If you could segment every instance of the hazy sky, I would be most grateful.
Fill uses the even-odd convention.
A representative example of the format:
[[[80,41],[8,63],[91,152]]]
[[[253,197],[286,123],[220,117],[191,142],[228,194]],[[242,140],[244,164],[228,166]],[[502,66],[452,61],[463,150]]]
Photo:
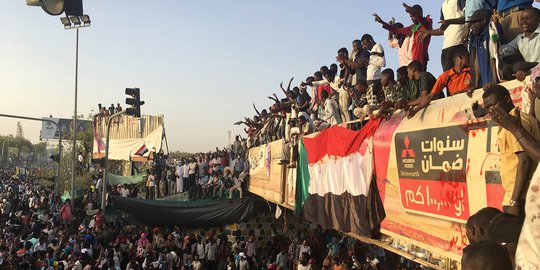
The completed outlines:
[[[124,106],[125,87],[139,87],[144,101],[143,114],[164,114],[166,132],[171,150],[204,151],[226,144],[228,129],[235,134],[244,132],[234,122],[254,114],[253,101],[260,108],[268,107],[272,103],[266,97],[275,92],[279,94],[279,83],[294,76],[297,84],[322,66],[334,63],[337,50],[341,47],[351,48],[351,41],[366,33],[371,33],[387,52],[387,66],[395,68],[397,64],[397,52],[387,47],[387,33],[373,20],[372,13],[377,11],[385,21],[394,16],[406,25],[411,24],[399,1],[382,0],[378,1],[196,1],[162,0],[158,1],[115,1],[93,0],[84,2],[84,11],[91,16],[92,26],[80,29],[79,74],[79,113],[89,114],[100,103],[107,105],[119,102]],[[24,0],[3,1],[3,13],[0,17],[0,113],[35,116],[71,117],[73,110],[74,100],[75,30],[64,30],[59,17],[49,16],[38,7],[27,7]],[[437,76],[440,72],[440,53],[443,37],[433,38],[430,48],[430,69]],[[34,142],[38,140],[41,124],[23,120],[24,136]],[[424,8],[424,13],[434,15],[434,26],[438,25],[440,1],[425,1],[420,3]],[[0,135],[15,134],[16,120],[0,118]]]

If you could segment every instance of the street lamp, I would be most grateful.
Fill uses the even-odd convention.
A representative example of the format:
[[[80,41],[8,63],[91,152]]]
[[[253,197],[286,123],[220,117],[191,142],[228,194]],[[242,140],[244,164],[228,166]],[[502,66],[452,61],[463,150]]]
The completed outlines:
[[[76,143],[77,121],[77,107],[78,85],[78,69],[79,35],[79,28],[84,27],[89,27],[91,22],[89,15],[83,15],[81,16],[71,16],[61,17],[60,19],[65,29],[76,29],[76,47],[75,70],[75,80],[74,115],[74,119],[73,128],[74,126],[73,135],[73,155],[72,166],[71,189],[71,195],[74,199],[74,186],[76,174],[76,164],[77,158]],[[72,204],[74,201],[72,199]]]

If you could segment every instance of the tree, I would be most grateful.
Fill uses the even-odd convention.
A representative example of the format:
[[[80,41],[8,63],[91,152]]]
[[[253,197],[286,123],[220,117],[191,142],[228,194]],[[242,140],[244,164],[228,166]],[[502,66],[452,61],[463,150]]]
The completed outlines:
[[[40,143],[33,144],[34,153],[35,157],[39,159],[39,158],[44,157],[48,158],[47,153],[47,142],[38,142]]]
[[[192,153],[178,151],[174,151],[169,153],[169,157],[173,159],[179,159],[189,157],[193,155]]]

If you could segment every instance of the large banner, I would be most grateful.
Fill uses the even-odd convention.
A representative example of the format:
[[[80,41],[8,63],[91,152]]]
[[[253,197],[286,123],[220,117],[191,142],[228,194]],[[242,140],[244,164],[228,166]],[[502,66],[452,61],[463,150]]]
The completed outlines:
[[[73,124],[73,119],[43,117],[42,120],[49,120],[53,121],[57,123],[58,127],[50,122],[42,122],[42,128],[40,134],[40,139],[59,139],[60,134],[59,130],[61,130],[63,138],[68,138],[74,129]],[[90,130],[92,126],[92,122],[88,120],[84,120],[78,119],[77,122],[77,131],[81,131]]]
[[[381,223],[382,233],[430,251],[433,256],[449,258],[459,261],[464,247],[469,243],[466,237],[465,223],[468,217],[484,207],[490,206],[502,209],[502,202],[504,195],[499,171],[500,155],[497,148],[497,135],[499,128],[495,123],[483,117],[475,117],[475,110],[482,101],[480,89],[471,98],[463,94],[432,102],[425,111],[421,111],[411,119],[407,119],[404,112],[394,114],[390,120],[383,122],[375,134],[374,143],[375,167],[378,185],[386,213],[386,219]],[[521,105],[520,93],[523,87],[522,83],[513,81],[504,84],[509,90],[516,105]]]
[[[285,175],[286,171],[283,166],[279,164],[283,157],[283,140],[278,140],[271,143],[255,147],[249,150],[250,177],[248,185],[248,191],[276,203],[283,203],[284,195]]]
[[[406,247],[410,244],[429,251],[432,258],[447,258],[460,261],[463,249],[468,243],[465,226],[466,220],[480,209],[489,206],[502,209],[502,201],[504,196],[499,169],[500,157],[497,146],[497,135],[499,128],[494,122],[481,115],[482,90],[477,90],[472,97],[462,94],[432,102],[426,109],[419,112],[411,118],[407,120],[405,112],[398,112],[378,126],[373,138],[373,156],[377,187],[387,216],[381,223],[381,233],[398,240],[391,245]],[[274,144],[281,145],[281,141],[255,148],[250,150],[250,163],[255,165],[250,173],[255,179],[248,189],[256,194],[279,203],[283,192],[289,197],[291,179],[277,173],[274,152],[282,150]],[[332,178],[337,172],[324,168],[325,175],[318,177],[313,168],[322,164],[336,166],[340,164],[337,159],[329,163],[324,161],[311,163],[310,179],[318,179],[321,184],[336,188],[336,179],[347,180],[341,176]],[[340,155],[326,153],[334,151],[344,142],[333,142],[330,147],[321,141],[310,145],[311,153],[322,152],[318,156],[334,159]],[[515,80],[501,84],[508,89],[515,104],[521,106],[521,94],[524,84]],[[282,183],[287,183],[286,190],[280,192]],[[315,215],[315,210],[324,211],[324,206],[312,209]],[[292,206],[291,199],[286,199],[286,206]],[[296,193],[303,187],[296,183]],[[363,180],[361,176],[354,176],[355,181]],[[304,190],[309,194],[310,188]],[[297,199],[295,204],[302,202]]]
[[[404,209],[411,212],[430,215],[440,218],[452,220],[463,221],[469,214],[469,210],[463,207],[468,204],[466,176],[468,136],[468,132],[460,126],[452,126],[409,132],[400,132],[395,135],[394,144],[396,151],[396,158],[400,191],[401,203]]]
[[[126,115],[122,115],[111,122],[109,149],[109,159],[114,160],[128,160],[146,161],[152,158],[151,154],[159,152],[162,148],[162,142],[164,135],[164,119],[163,115],[154,116],[144,115],[139,119]],[[103,158],[105,154],[108,118],[104,117],[96,117],[93,123],[94,125],[93,133],[94,137],[93,152],[93,158]]]

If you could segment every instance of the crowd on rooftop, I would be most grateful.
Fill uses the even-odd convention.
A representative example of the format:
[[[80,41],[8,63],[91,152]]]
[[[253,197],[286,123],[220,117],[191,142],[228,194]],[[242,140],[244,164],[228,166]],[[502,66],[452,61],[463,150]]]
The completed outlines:
[[[284,97],[273,94],[270,98],[274,103],[266,109],[259,111],[254,104],[256,115],[235,123],[246,125],[247,147],[253,147],[279,139],[285,139],[284,162],[293,168],[298,137],[336,125],[357,123],[368,117],[387,117],[397,111],[406,113],[408,119],[429,106],[431,101],[461,94],[471,97],[476,89],[483,88],[483,108],[488,111],[488,116],[501,126],[496,140],[501,154],[501,177],[505,195],[502,203],[505,216],[502,222],[514,219],[525,221],[524,227],[533,235],[527,235],[528,246],[521,250],[517,248],[519,259],[515,259],[516,249],[497,238],[484,237],[465,250],[463,258],[463,269],[510,269],[517,264],[526,269],[528,263],[539,267],[540,245],[538,212],[536,200],[539,189],[533,174],[536,169],[540,155],[540,134],[539,123],[540,107],[538,90],[540,75],[540,11],[533,6],[533,0],[444,0],[441,5],[439,26],[434,26],[433,18],[425,13],[421,6],[403,3],[403,9],[410,19],[411,23],[398,23],[395,19],[385,20],[375,12],[374,18],[388,33],[388,41],[376,41],[371,34],[365,34],[353,41],[350,49],[345,47],[337,49],[336,62],[322,67],[312,75],[294,86],[294,78],[290,79],[286,88],[280,84]],[[439,60],[443,73],[437,75],[431,74],[428,67],[435,65],[428,51],[431,39],[442,35],[443,43]],[[521,108],[515,107],[508,89],[498,83],[515,79],[524,83]],[[390,48],[397,49],[399,66],[394,69],[386,67],[385,43]],[[521,223],[513,223],[518,229],[512,239],[517,244]],[[482,253],[483,259],[469,255]],[[499,252],[505,249],[509,251],[504,256]],[[482,235],[487,228],[479,228]],[[508,259],[509,265],[500,261]]]

